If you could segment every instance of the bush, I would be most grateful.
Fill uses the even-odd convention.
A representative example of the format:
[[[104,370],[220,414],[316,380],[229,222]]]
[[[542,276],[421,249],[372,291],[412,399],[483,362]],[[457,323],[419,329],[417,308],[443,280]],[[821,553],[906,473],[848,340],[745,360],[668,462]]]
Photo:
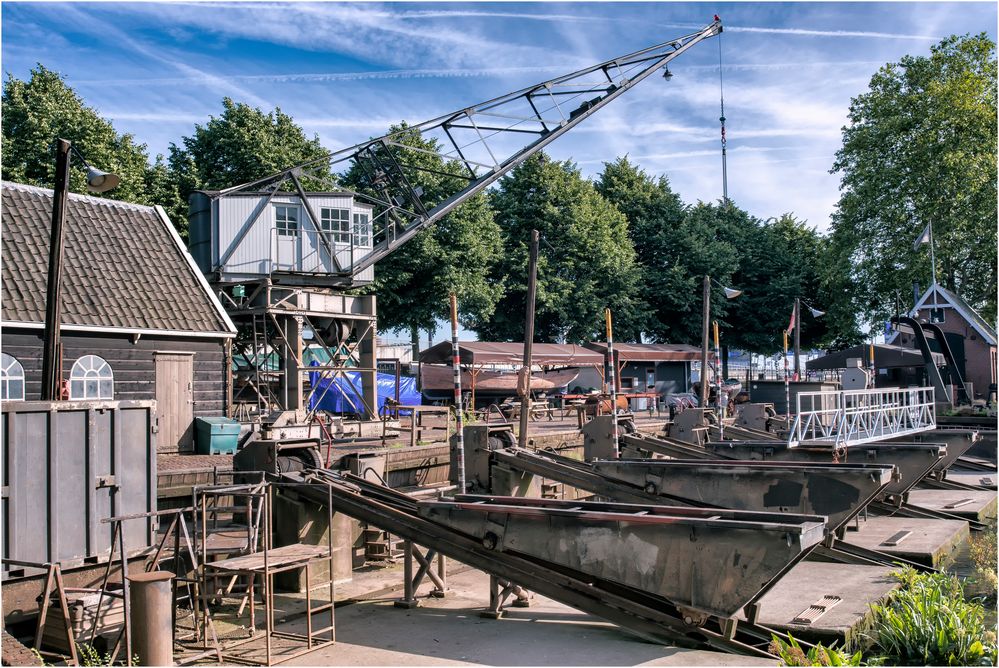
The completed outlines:
[[[783,666],[861,666],[861,652],[850,655],[836,649],[834,645],[826,649],[821,643],[809,648],[807,654],[789,632],[787,643],[774,634],[768,651],[779,657]]]
[[[988,531],[972,537],[970,545],[970,556],[975,568],[976,578],[979,585],[988,589],[991,595],[995,595],[999,582],[999,575],[997,575],[997,536],[996,529],[994,528]]]
[[[871,662],[898,665],[956,666],[977,665],[995,665],[997,654],[995,629],[986,628],[984,608],[978,603],[965,600],[963,586],[957,577],[944,573],[920,574],[909,566],[893,574],[903,585],[890,594],[884,605],[872,605],[873,618],[872,629],[868,635],[874,644],[872,652],[882,655]]]

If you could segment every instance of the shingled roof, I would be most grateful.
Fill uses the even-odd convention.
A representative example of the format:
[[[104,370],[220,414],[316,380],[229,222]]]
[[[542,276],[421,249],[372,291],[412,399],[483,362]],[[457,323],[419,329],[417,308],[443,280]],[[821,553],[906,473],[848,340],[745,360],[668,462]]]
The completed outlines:
[[[225,337],[234,335],[233,325],[197,269],[162,209],[99,198],[70,194],[64,231],[61,320],[64,329],[92,329]],[[2,182],[2,313],[5,324],[39,327],[44,323],[49,239],[53,201],[53,191],[9,182]]]

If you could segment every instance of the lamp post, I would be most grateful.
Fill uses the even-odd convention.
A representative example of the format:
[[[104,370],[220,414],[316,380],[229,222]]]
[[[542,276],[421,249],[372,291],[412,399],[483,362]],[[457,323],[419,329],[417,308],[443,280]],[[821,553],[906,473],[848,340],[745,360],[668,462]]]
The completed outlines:
[[[801,380],[800,347],[801,325],[802,327],[801,307],[802,299],[795,297],[793,317],[795,323],[794,334],[794,377],[796,381]],[[826,313],[811,306],[805,303],[813,318],[818,318]]]
[[[700,387],[700,407],[706,406],[708,397],[707,380],[710,315],[710,293],[712,280],[709,275],[705,275],[703,281],[702,333],[701,360]],[[727,287],[716,281],[717,286],[721,287],[727,299],[733,299],[741,295],[744,291]]]
[[[61,374],[60,363],[60,296],[64,232],[63,232],[69,188],[71,152],[75,152],[88,169],[87,185],[90,192],[101,193],[112,189],[119,184],[120,178],[112,173],[107,173],[90,166],[80,153],[68,140],[58,139],[56,149],[57,153],[56,170],[50,238],[47,282],[46,287],[46,306],[41,399],[55,401],[60,399],[60,386]]]

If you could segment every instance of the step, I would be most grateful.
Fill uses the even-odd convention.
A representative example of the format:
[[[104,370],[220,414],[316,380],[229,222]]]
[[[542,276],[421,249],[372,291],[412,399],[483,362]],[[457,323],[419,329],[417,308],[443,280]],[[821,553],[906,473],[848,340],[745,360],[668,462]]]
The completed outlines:
[[[967,522],[956,520],[896,517],[870,517],[859,520],[859,531],[846,531],[845,542],[935,568],[945,564],[951,556],[971,535]]]

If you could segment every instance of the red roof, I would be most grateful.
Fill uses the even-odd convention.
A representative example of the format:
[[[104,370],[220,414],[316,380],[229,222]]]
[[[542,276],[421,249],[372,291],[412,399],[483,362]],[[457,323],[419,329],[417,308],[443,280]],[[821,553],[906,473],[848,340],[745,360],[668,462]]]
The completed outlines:
[[[695,361],[701,358],[701,348],[685,344],[651,344],[615,343],[614,348],[615,356],[619,362],[636,361],[658,362],[665,361]],[[585,343],[586,347],[598,352],[602,355],[606,354],[607,344],[602,342]]]
[[[515,342],[493,342],[469,341],[459,343],[460,363],[464,365],[485,364],[501,364],[520,365],[523,361],[523,343]],[[604,362],[604,354],[573,344],[560,344],[534,343],[532,347],[532,364],[546,366],[601,366]],[[452,345],[450,341],[443,341],[421,352],[419,358],[420,363],[439,364],[450,364],[452,357]]]

